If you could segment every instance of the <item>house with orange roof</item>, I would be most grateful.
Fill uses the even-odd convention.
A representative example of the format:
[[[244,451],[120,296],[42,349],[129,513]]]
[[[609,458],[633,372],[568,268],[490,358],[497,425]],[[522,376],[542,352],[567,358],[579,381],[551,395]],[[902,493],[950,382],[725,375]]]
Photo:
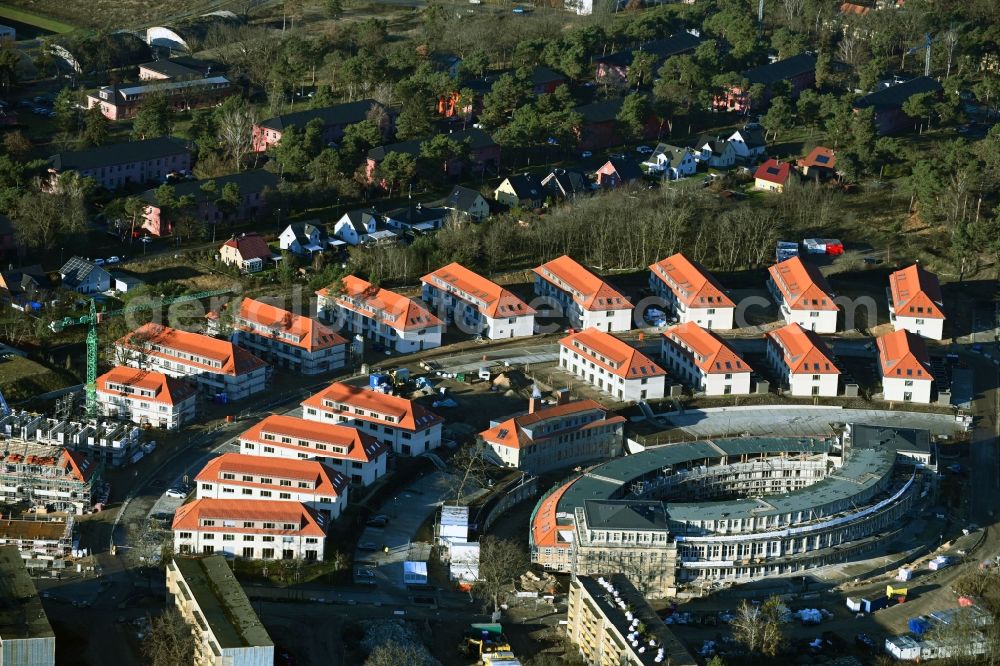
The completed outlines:
[[[299,502],[281,501],[202,498],[183,505],[176,510],[173,519],[174,552],[182,555],[219,553],[227,556],[259,560],[297,560],[316,562],[323,561],[326,535],[329,523],[325,516]]]
[[[800,257],[795,256],[769,267],[770,278],[767,284],[768,289],[778,305],[784,320],[787,324],[797,323],[806,329],[820,333],[835,333],[838,329],[839,308],[834,300],[834,296],[826,280],[814,265],[806,263]]]
[[[797,397],[836,397],[839,393],[839,380],[840,372],[828,347],[816,333],[803,327],[796,322],[766,334],[766,344],[768,361],[778,374],[791,395]]]
[[[442,418],[415,401],[362,387],[353,386],[340,382],[336,382],[302,402],[303,418],[325,424],[342,424],[356,428],[362,433],[369,435],[394,451],[397,455],[416,456],[437,448],[441,445]]]
[[[663,399],[666,389],[666,371],[636,349],[610,334],[594,329],[586,329],[560,339],[560,367],[615,398],[622,401],[634,401]]]
[[[657,296],[665,300],[668,308],[674,312],[679,323],[695,323],[704,328],[728,330],[734,328],[735,303],[727,296],[719,282],[699,264],[689,259],[681,253],[677,253],[650,265],[649,289]]]
[[[744,395],[751,393],[751,377],[752,369],[739,355],[736,351],[714,332],[692,322],[672,327],[663,333],[661,345],[661,357],[672,376],[708,396],[733,395]]]
[[[296,314],[259,300],[244,297],[233,321],[236,343],[247,348],[276,367],[289,369],[305,375],[321,374],[346,366],[348,341],[323,324],[308,317]]]
[[[249,455],[230,452],[209,460],[195,478],[196,498],[283,501],[300,502],[322,514],[329,520],[337,519],[348,502],[348,489],[350,482],[347,476],[318,460],[281,458]]]
[[[932,399],[933,378],[927,346],[923,338],[905,329],[900,329],[877,338],[880,372],[882,377],[883,399],[887,401],[897,401],[929,404]]]
[[[891,273],[889,280],[889,288],[887,292],[890,320],[896,331],[904,329],[928,339],[943,340],[943,329],[946,317],[944,310],[940,286],[937,276],[923,268],[919,263]]]
[[[238,439],[241,453],[246,455],[301,460],[318,460],[349,478],[351,483],[359,487],[365,487],[385,475],[387,456],[390,446],[348,424],[337,424],[333,422],[319,423],[315,421],[286,415],[269,415],[242,433]]]
[[[126,419],[141,425],[171,430],[176,429],[194,420],[196,412],[198,390],[195,384],[154,371],[150,371],[124,366],[117,366],[97,378],[96,395],[101,413],[111,418]]]
[[[822,179],[832,177],[836,175],[836,154],[834,150],[823,146],[816,146],[807,156],[796,161],[796,166],[802,175]]]
[[[499,339],[530,336],[534,334],[535,310],[510,291],[456,263],[451,263],[421,278],[423,284],[422,298],[440,318],[455,325],[464,332],[493,339]]]
[[[340,291],[334,294],[327,288],[316,291],[320,316],[333,323],[338,330],[361,336],[375,345],[383,346],[398,353],[403,354],[439,347],[444,326],[442,321],[427,310],[421,303],[384,288],[374,286],[369,282],[352,274],[343,278]]]
[[[580,330],[592,327],[606,332],[627,331],[632,328],[633,307],[630,301],[607,282],[598,277],[582,265],[567,255],[563,255],[533,269],[535,274],[534,293],[539,296],[554,299],[573,328]]]
[[[116,356],[120,364],[143,370],[157,371],[172,377],[190,380],[198,385],[205,394],[220,400],[231,401],[243,399],[266,390],[269,384],[270,368],[265,362],[248,351],[231,342],[154,323],[147,323],[115,342]]]
[[[562,468],[569,468],[588,461],[621,456],[624,440],[624,417],[614,415],[594,400],[579,400],[536,409],[538,400],[533,399],[529,404],[529,412],[500,421],[492,421],[489,429],[479,433],[480,438],[490,447],[503,465],[521,469],[530,474],[535,475]]]
[[[770,158],[761,164],[754,173],[754,189],[769,192],[775,192],[779,193],[783,192],[788,182],[791,175],[791,164],[786,162],[780,162],[774,158]]]

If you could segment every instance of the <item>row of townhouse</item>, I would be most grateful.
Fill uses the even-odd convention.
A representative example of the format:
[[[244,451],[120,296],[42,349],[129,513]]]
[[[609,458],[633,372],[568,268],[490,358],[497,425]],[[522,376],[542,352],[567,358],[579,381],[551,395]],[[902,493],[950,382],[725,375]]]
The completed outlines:
[[[594,329],[585,329],[560,339],[559,362],[561,368],[621,401],[639,401],[660,399],[664,397],[666,388],[666,371],[636,349],[608,333]]]
[[[553,299],[574,328],[578,329],[593,328],[604,331],[629,331],[633,325],[633,306],[629,300],[605,281],[599,278],[569,256],[563,255],[535,268],[534,293],[539,296]]]
[[[343,278],[340,293],[332,293],[328,288],[317,291],[318,307],[321,317],[335,324],[338,329],[402,354],[440,347],[443,328],[442,322],[418,302],[396,293],[374,285],[356,276],[351,275]]]
[[[96,395],[100,410],[104,416],[159,428],[173,430],[193,421],[196,415],[198,394],[195,384],[154,371],[122,366],[117,366],[97,378]]]
[[[320,374],[345,367],[347,360],[348,341],[326,326],[314,320],[254,299],[244,298],[233,320],[234,340],[268,362],[275,367],[293,370],[304,375]]]
[[[422,284],[422,299],[429,304],[436,314],[466,332],[482,335],[491,339],[501,339],[534,335],[535,310],[511,292],[457,263],[451,263],[421,278]]]

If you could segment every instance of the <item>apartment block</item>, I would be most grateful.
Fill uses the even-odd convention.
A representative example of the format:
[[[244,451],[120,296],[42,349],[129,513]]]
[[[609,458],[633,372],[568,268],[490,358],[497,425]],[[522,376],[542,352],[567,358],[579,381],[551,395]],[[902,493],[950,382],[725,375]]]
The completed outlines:
[[[229,401],[240,400],[264,391],[268,386],[270,369],[266,363],[255,355],[231,342],[156,324],[149,323],[124,336],[116,342],[116,352],[120,363],[136,368],[157,371],[170,376],[194,381],[208,396],[224,396]]]
[[[663,333],[661,352],[662,361],[673,377],[686,383],[694,390],[709,396],[750,394],[752,368],[721,338],[711,330],[703,328],[696,323],[690,322],[672,327]]]
[[[348,341],[328,327],[314,320],[254,299],[244,298],[234,319],[233,325],[238,344],[249,349],[259,357],[268,361],[272,366],[292,370],[305,375],[318,374],[345,367],[347,356]]]
[[[562,309],[563,314],[575,329],[595,328],[607,332],[631,330],[633,322],[633,306],[627,298],[569,256],[564,255],[533,269],[535,273],[534,290],[536,295],[553,299]]]
[[[666,372],[649,358],[628,344],[609,334],[593,329],[586,329],[560,339],[560,367],[615,398],[622,401],[660,400],[665,395]]]
[[[444,323],[432,314],[420,303],[351,275],[343,279],[341,291],[333,295],[327,288],[317,291],[319,309],[326,319],[334,323],[338,329],[361,337],[372,344],[382,346],[401,354],[440,347]]]
[[[804,328],[797,323],[766,333],[768,360],[792,395],[798,397],[834,397],[838,395],[840,371],[833,360],[832,355],[822,339],[814,332]]]
[[[501,421],[493,421],[489,429],[479,434],[505,466],[520,468],[529,474],[535,475],[562,468],[571,467],[591,460],[612,458],[621,455],[624,441],[624,417],[611,414],[594,400],[582,400],[546,407],[535,408],[537,401],[532,399],[527,413]]]
[[[653,293],[663,299],[676,316],[679,323],[694,323],[706,329],[734,329],[735,303],[727,296],[718,281],[701,266],[679,252],[650,266],[649,288]]]
[[[888,295],[890,319],[895,330],[907,330],[922,337],[937,340],[942,340],[945,317],[940,286],[937,276],[923,268],[921,264],[915,264],[890,274]]]
[[[440,446],[443,419],[415,401],[369,389],[337,382],[302,402],[303,419],[325,423],[335,423],[354,427],[390,447],[397,455],[416,456]]]
[[[319,460],[349,478],[351,483],[358,486],[368,486],[386,474],[387,466],[387,455],[391,448],[371,435],[362,432],[354,427],[332,423],[317,423],[309,420],[283,415],[270,415],[240,435],[239,439],[241,453],[249,455],[302,460]]]
[[[806,263],[800,257],[795,256],[770,267],[769,272],[770,277],[767,286],[778,305],[783,318],[787,324],[797,324],[807,330],[819,333],[837,333],[839,308],[834,301],[834,296],[827,282],[816,267]]]
[[[0,550],[0,665],[55,666],[55,635],[49,622],[37,591],[20,554],[15,546],[2,546]]]
[[[598,666],[651,666],[655,664],[670,664],[674,666],[695,666],[698,662],[652,608],[643,596],[623,574],[604,576],[574,576],[571,581],[567,604],[567,632],[569,640],[577,647],[586,663]]]
[[[11,546],[16,547],[29,571],[37,575],[49,570],[65,569],[71,563],[67,561],[72,552],[74,519],[68,515],[65,519],[48,519],[44,516],[40,515],[30,520],[0,519],[0,546]]]
[[[101,413],[108,417],[126,420],[142,425],[171,430],[177,429],[195,419],[198,393],[195,385],[159,372],[143,370],[124,366],[117,366],[97,379],[97,399]]]
[[[878,351],[880,372],[882,379],[883,399],[889,401],[913,402],[927,404],[931,403],[934,378],[927,346],[922,337],[904,328],[901,328],[878,338],[876,342]]]
[[[221,554],[249,559],[323,561],[327,524],[326,517],[298,502],[287,501],[210,499],[204,498],[183,505],[175,511],[172,527],[174,535],[174,552],[182,554]]]
[[[5,451],[0,468],[0,499],[6,504],[26,503],[40,513],[59,512],[81,515],[91,511],[94,489],[101,481],[100,465],[82,452],[69,450],[25,440],[4,440],[3,445]]]
[[[195,640],[195,666],[270,666],[275,663],[274,644],[223,556],[214,555],[205,557],[174,557],[166,564],[166,581],[168,598],[190,627]]]
[[[500,339],[530,336],[534,333],[535,310],[511,292],[457,263],[452,263],[422,277],[422,299],[429,304],[438,316],[455,325],[464,332],[492,339]]]
[[[240,454],[231,452],[211,459],[195,477],[196,497],[213,499],[266,500],[292,501],[301,503],[325,516],[329,521],[339,517],[348,500],[349,478],[318,460],[280,458]]]

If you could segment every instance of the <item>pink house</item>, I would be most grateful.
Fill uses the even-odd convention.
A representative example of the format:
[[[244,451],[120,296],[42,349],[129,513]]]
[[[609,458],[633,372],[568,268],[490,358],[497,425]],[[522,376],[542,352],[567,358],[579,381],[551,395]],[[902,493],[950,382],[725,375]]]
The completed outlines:
[[[596,183],[603,189],[616,189],[639,181],[642,177],[642,171],[638,165],[631,161],[612,158],[599,168],[596,172]]]
[[[111,190],[129,184],[140,184],[152,181],[162,181],[168,173],[191,169],[191,158],[188,142],[171,136],[144,140],[110,144],[85,150],[58,153],[49,158],[49,173],[51,178],[57,178],[60,174],[71,171],[78,173],[82,177],[92,178],[99,185]]]
[[[178,198],[190,195],[195,197],[196,205],[195,217],[206,223],[213,225],[225,221],[231,224],[248,220],[263,212],[268,194],[278,189],[279,178],[273,173],[263,170],[252,170],[207,181],[185,181],[174,186],[175,193]],[[150,189],[140,195],[140,199],[146,203],[144,216],[143,229],[153,236],[167,235],[173,231],[172,220],[163,218],[155,189]],[[224,213],[217,204],[227,184],[234,184],[239,189],[240,205],[230,213]],[[202,189],[206,182],[214,182],[215,186],[214,192]]]
[[[815,82],[816,56],[810,53],[803,53],[792,57],[771,63],[743,72],[742,76],[748,83],[747,91],[735,85],[722,95],[714,99],[713,106],[716,110],[742,112],[750,111],[752,105],[754,110],[763,110],[767,108],[774,91],[773,84],[783,81],[787,82],[791,90],[791,95],[794,99],[804,90],[813,86]],[[763,97],[753,105],[748,97],[748,90],[759,83],[764,87]]]
[[[302,131],[311,120],[318,119],[323,123],[323,139],[324,144],[340,141],[347,126],[358,123],[366,119],[372,110],[382,106],[372,98],[322,108],[305,110],[277,116],[257,123],[253,128],[253,147],[258,152],[264,152],[269,147],[279,142],[282,134],[291,125]]]
[[[594,58],[596,66],[596,78],[600,80],[625,82],[628,77],[628,70],[637,52],[643,52],[651,54],[655,57],[653,72],[657,71],[664,61],[673,56],[693,52],[702,39],[687,32],[680,32],[665,38],[646,42],[637,47]]]

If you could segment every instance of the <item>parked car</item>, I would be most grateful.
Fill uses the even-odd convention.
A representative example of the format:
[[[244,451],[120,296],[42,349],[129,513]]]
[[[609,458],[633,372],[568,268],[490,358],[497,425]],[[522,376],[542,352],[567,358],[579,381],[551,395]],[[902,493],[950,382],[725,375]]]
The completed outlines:
[[[106,261],[107,264],[116,264],[121,262],[121,258],[117,256],[110,256]]]
[[[581,154],[581,158],[588,158],[592,157],[593,153],[590,151],[583,151]]]
[[[176,488],[169,488],[165,493],[166,496],[171,498],[182,499],[186,498],[187,494],[186,492],[180,489]]]
[[[646,145],[641,145],[636,148],[636,152],[643,154],[649,154],[653,152],[653,148]]]
[[[102,258],[94,258],[93,262],[95,266],[102,266],[106,263],[104,259]]]
[[[619,152],[615,152],[617,153],[610,153],[608,158],[622,160],[626,158],[626,154]]]

